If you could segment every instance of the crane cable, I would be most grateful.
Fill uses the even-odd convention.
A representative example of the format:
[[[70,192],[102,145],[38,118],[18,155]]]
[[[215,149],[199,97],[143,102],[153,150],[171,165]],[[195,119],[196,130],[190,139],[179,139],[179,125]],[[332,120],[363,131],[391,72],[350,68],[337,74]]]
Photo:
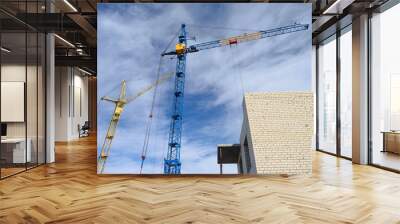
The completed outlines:
[[[163,56],[160,56],[160,58],[158,66],[156,80],[154,88],[151,107],[146,126],[145,137],[143,146],[142,151],[141,158],[140,175],[142,172],[143,168],[146,157],[148,150],[149,141],[151,132],[151,129],[153,117],[154,108],[157,94],[158,86],[157,82],[160,78],[162,63]],[[172,43],[174,39],[178,36],[179,32],[171,39],[167,46],[162,53],[165,53],[168,49]]]
[[[158,85],[157,83],[154,87],[154,90],[152,100],[151,107],[146,126],[145,137],[143,147],[142,149],[141,160],[140,174],[142,173],[144,162],[145,161],[148,149],[149,141],[150,137],[153,114],[155,103],[157,93]],[[157,79],[155,80],[159,80],[160,73],[162,62],[162,56],[160,56],[160,60],[159,62],[157,74]]]
[[[238,58],[239,57],[234,57],[234,55],[237,55],[237,45],[233,45],[235,46],[231,46],[229,52],[230,58],[232,58],[233,68],[236,72],[235,73],[238,78],[239,78],[239,82],[240,88],[242,94],[242,98],[244,97],[245,93],[245,88],[242,75],[241,62]]]
[[[236,31],[253,32],[259,31],[259,29],[245,29],[228,27],[218,26],[206,26],[194,24],[187,24],[188,26],[197,28],[198,29],[219,30],[217,31],[222,30]],[[245,91],[245,89],[243,80],[242,73],[241,69],[236,69],[240,71],[238,73],[240,85],[242,94],[244,97]],[[234,66],[237,67],[235,66],[239,67],[240,62],[237,60],[234,61]],[[232,59],[233,57],[234,59],[232,50],[229,51]],[[235,54],[237,48],[234,48]],[[220,39],[224,39],[222,38],[217,38]]]
[[[240,64],[241,66],[241,61],[236,58],[236,62],[235,64],[237,68],[236,70],[238,71],[237,75],[239,76],[239,80],[242,94],[242,98],[243,98],[245,94],[245,90],[242,74],[242,70]],[[235,48],[235,51],[237,51],[237,48]]]

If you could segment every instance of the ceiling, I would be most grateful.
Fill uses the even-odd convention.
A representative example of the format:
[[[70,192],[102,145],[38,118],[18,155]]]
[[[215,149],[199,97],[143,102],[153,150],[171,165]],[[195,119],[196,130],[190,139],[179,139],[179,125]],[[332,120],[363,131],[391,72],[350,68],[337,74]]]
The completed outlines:
[[[30,32],[35,33],[52,32],[56,33],[55,42],[56,65],[67,66],[78,66],[94,74],[96,73],[97,64],[96,60],[97,38],[96,34],[97,24],[96,4],[101,1],[91,0],[47,0],[47,5],[45,0],[26,1],[16,0],[1,0],[0,5],[0,21],[3,39],[2,45],[14,50],[6,55],[8,60],[16,60],[27,53],[28,58],[31,57],[30,52],[35,53],[36,47],[28,43],[25,53],[25,31],[28,31],[28,38]]]
[[[58,36],[55,41],[56,47],[56,65],[80,66],[95,73],[97,65],[96,57],[97,51],[97,14],[96,7],[97,3],[138,2],[153,2],[155,1],[137,1],[97,0],[47,0],[47,6],[45,0],[34,1],[32,2],[13,0],[2,0],[0,3],[0,19],[3,32],[15,33],[28,28],[33,31],[46,32],[55,32]],[[340,20],[345,21],[344,17],[351,22],[350,17],[377,7],[388,0],[278,0],[250,0],[242,2],[299,3],[312,3],[313,12],[312,23],[313,43],[335,31],[332,27]],[[213,0],[206,0],[200,2],[216,2]],[[185,2],[185,0],[177,0],[174,2]],[[169,2],[161,0],[156,2]],[[18,42],[18,37],[14,39]]]

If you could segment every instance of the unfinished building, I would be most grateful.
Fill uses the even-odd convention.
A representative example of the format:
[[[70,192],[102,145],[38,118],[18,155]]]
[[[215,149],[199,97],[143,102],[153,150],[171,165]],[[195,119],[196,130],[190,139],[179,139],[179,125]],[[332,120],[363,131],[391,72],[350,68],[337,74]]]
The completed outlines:
[[[243,121],[240,140],[240,153],[238,165],[239,173],[250,174],[310,174],[312,170],[312,140],[314,124],[313,94],[310,92],[284,92],[280,93],[251,93],[245,94],[243,102]]]

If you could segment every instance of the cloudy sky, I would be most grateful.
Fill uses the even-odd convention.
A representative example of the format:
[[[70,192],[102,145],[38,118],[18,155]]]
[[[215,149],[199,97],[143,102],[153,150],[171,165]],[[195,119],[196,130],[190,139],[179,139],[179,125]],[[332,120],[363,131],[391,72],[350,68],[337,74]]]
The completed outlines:
[[[182,163],[182,173],[219,173],[216,154],[217,144],[225,144],[238,143],[242,121],[242,101],[244,92],[297,91],[311,90],[311,29],[308,30],[249,42],[234,46],[210,49],[188,55],[187,60],[181,159]],[[264,30],[297,23],[311,24],[311,4],[140,4],[131,3],[127,4],[98,4],[98,98],[105,96],[118,97],[120,82],[127,79],[128,95],[133,95],[155,82],[161,53],[173,39],[172,49],[181,24],[185,22],[190,37],[196,37],[187,44],[200,43],[259,30]],[[153,92],[151,91],[126,106],[119,124],[104,173],[138,173],[140,169],[140,157],[145,136],[145,128],[151,105]],[[163,173],[163,159],[166,154],[174,84],[171,79],[159,86],[157,91],[152,129],[147,157],[144,166],[143,173]],[[98,100],[98,151],[100,151],[114,106],[114,104]],[[163,57],[161,69],[162,73],[175,71],[175,57]],[[236,166],[230,165],[223,168],[225,173],[237,173]]]

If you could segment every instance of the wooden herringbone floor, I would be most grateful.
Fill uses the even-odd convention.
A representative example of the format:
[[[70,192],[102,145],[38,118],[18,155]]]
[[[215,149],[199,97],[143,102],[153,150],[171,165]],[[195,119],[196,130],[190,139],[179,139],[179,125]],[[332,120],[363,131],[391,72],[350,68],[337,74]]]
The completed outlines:
[[[309,177],[209,177],[196,176],[192,177],[162,177],[106,176],[102,177],[96,176],[96,156],[95,139],[91,137],[80,141],[57,145],[57,163],[40,167],[7,179],[0,181],[0,223],[164,223],[372,223],[400,223],[400,175],[371,167],[354,165],[348,161],[320,153],[315,154],[313,175]]]

